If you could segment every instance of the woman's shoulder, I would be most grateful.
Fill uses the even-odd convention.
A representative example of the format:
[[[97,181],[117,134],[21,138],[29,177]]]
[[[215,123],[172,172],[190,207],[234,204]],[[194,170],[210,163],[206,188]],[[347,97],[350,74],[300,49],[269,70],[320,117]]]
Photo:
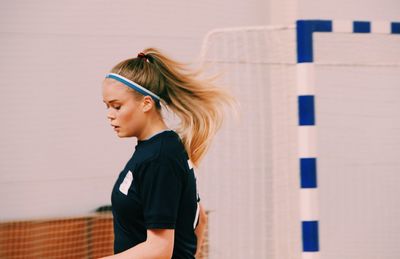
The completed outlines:
[[[152,141],[151,145],[141,146],[141,148],[136,150],[132,164],[136,174],[141,180],[144,174],[149,175],[153,175],[152,173],[148,174],[149,170],[154,173],[159,172],[169,173],[182,177],[186,171],[188,156],[179,137],[175,132],[168,132],[157,138],[157,141]]]
[[[169,130],[160,133],[147,140],[139,142],[137,146],[133,157],[139,162],[141,163],[158,162],[162,163],[174,160],[179,157],[185,154],[184,147],[182,142],[178,134],[175,131]]]
[[[169,132],[165,132],[164,136],[160,139],[160,143],[157,148],[158,148],[157,153],[154,158],[156,160],[161,163],[169,163],[173,161],[179,161],[184,157],[186,153],[184,147],[184,146],[178,134],[174,131],[167,131]]]

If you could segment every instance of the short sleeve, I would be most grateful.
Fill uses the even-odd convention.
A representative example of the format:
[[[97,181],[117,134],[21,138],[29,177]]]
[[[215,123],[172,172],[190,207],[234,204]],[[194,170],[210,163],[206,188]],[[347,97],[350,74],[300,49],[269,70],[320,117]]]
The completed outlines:
[[[168,161],[152,161],[142,167],[139,185],[139,190],[143,205],[143,214],[146,228],[149,229],[161,228],[166,229],[174,229],[177,218],[182,187],[182,182],[178,169],[174,164],[174,160]]]

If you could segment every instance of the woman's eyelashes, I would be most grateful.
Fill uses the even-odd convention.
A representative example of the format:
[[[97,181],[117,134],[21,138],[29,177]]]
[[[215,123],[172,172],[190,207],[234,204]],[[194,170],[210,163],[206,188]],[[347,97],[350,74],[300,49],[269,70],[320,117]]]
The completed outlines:
[[[117,110],[118,110],[122,107],[120,106],[113,106],[111,107]],[[106,107],[106,109],[109,109],[110,108],[107,104]]]

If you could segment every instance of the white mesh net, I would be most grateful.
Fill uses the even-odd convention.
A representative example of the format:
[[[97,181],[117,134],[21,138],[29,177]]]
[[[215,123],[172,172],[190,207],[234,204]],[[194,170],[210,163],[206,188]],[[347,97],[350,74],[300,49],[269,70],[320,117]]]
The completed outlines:
[[[209,237],[210,258],[261,258],[288,259],[301,258],[302,247],[299,196],[300,189],[297,144],[298,129],[296,79],[296,33],[293,27],[270,26],[216,30],[209,34],[204,42],[203,55],[204,62],[211,65],[213,72],[222,70],[225,74],[220,83],[231,90],[240,103],[241,118],[239,122],[229,119],[217,137],[199,172],[200,191],[207,208],[211,210]],[[400,251],[396,243],[400,238],[399,192],[394,186],[400,184],[399,166],[400,138],[400,87],[400,37],[391,35],[314,33],[314,44],[316,95],[317,155],[317,180],[319,189],[320,227],[320,248],[322,258],[399,258]]]
[[[240,104],[240,120],[228,119],[220,133],[216,138],[199,172],[200,189],[206,206],[210,211],[210,258],[293,258],[300,253],[300,243],[298,187],[297,175],[293,175],[297,169],[296,109],[295,68],[295,37],[294,28],[284,27],[258,27],[216,31],[210,34],[204,44],[203,57],[205,63],[211,64],[215,71],[222,70],[225,74],[221,83],[231,90]]]

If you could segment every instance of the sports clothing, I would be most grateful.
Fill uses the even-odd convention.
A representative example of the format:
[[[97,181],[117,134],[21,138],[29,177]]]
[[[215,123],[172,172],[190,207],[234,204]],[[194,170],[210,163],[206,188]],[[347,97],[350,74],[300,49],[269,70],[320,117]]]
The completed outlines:
[[[122,252],[146,240],[147,236],[147,229],[175,229],[175,236],[173,254],[172,259],[193,258],[196,251],[197,239],[194,230],[198,223],[198,212],[200,199],[197,192],[195,175],[182,142],[177,133],[171,130],[167,130],[157,134],[146,140],[139,140],[134,153],[120,174],[114,185],[111,196],[114,230],[114,253]]]

